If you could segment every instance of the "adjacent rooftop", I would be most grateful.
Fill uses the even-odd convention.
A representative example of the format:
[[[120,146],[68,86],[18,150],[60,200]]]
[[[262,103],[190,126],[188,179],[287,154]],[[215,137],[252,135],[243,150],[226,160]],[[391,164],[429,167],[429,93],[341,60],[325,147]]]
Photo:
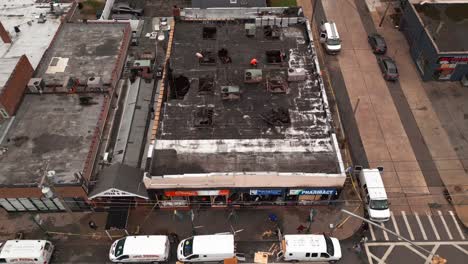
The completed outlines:
[[[465,3],[435,4],[428,3],[422,4],[415,4],[414,6],[422,20],[425,27],[430,33],[439,50],[442,52],[464,52],[468,51],[468,1]]]
[[[86,84],[87,79],[91,77],[101,77],[103,84],[109,84],[115,67],[124,36],[124,30],[128,24],[120,23],[66,23],[58,33],[56,39],[53,44],[45,55],[43,60],[36,73],[36,77],[42,77],[47,85],[63,85],[66,77],[71,76],[79,79],[81,84]]]
[[[92,104],[80,105],[79,95],[56,95],[50,94],[45,96],[35,95],[25,95],[14,121],[3,141],[0,148],[6,148],[6,152],[0,155],[0,185],[10,185],[37,184],[40,180],[44,170],[56,170],[56,183],[62,184],[79,182],[75,176],[83,171],[85,161],[93,139],[93,134],[99,119],[99,114],[103,106],[104,100],[104,94],[93,94]]]
[[[297,17],[294,22],[290,25],[256,24],[255,20],[209,21],[197,22],[193,21],[179,22],[175,26],[173,47],[170,62],[172,73],[169,77],[168,99],[164,106],[155,143],[151,175],[165,175],[219,172],[270,172],[339,173],[337,155],[331,135],[333,131],[325,93],[321,87],[311,51],[305,24],[297,24]],[[249,64],[253,57],[259,62],[256,68]]]
[[[123,49],[128,46],[123,44],[130,34],[128,25],[117,23],[63,23],[53,43],[44,55],[36,70],[35,77],[43,79],[48,90],[42,94],[26,94],[9,129],[0,146],[0,185],[29,185],[38,183],[45,170],[54,170],[56,174],[55,180],[57,184],[79,184],[82,176],[91,170],[94,159],[94,155],[99,143],[99,131],[102,131],[109,107],[109,96],[107,92],[80,90],[76,93],[72,90],[55,89],[54,85],[62,86],[67,75],[78,78],[81,84],[86,84],[87,77],[98,76],[102,77],[104,85],[110,83],[111,79],[119,77],[118,66],[124,63],[125,56]]]
[[[48,3],[36,3],[36,0],[0,0],[0,20],[6,31],[8,31],[13,43],[4,43],[0,40],[0,60],[4,58],[15,58],[20,57],[25,54],[33,67],[35,69],[39,63],[44,53],[49,46],[54,36],[60,25],[60,16],[68,12],[71,5],[66,3],[57,4],[52,12]],[[19,32],[14,31],[16,26]]]

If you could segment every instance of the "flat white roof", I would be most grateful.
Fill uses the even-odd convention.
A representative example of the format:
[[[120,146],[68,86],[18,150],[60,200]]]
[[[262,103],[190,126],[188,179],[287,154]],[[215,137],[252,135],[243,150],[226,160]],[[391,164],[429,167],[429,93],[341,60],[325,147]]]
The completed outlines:
[[[16,58],[0,59],[0,94],[5,84],[8,80],[9,79],[11,74],[16,66],[16,65],[20,58],[18,57]]]
[[[46,240],[7,240],[1,248],[0,254],[0,258],[13,258],[17,257],[28,258],[36,258],[42,254],[41,250],[45,247]]]
[[[44,53],[49,46],[60,24],[60,17],[56,17],[55,15],[49,14],[50,8],[49,3],[39,4],[35,3],[35,0],[0,0],[0,20],[5,28],[10,34],[13,43],[7,44],[0,40],[0,61],[4,58],[17,58],[26,55],[34,69],[37,67]],[[65,13],[68,11],[71,5],[61,3],[60,6]],[[41,13],[46,17],[46,23],[38,23],[38,18]],[[16,34],[14,29],[15,26],[19,26],[20,33]]]
[[[123,252],[124,255],[144,254],[148,254],[152,255],[154,254],[161,255],[165,254],[165,247],[168,240],[168,236],[158,235],[151,235],[149,236],[127,236],[125,242]]]
[[[231,234],[224,235],[206,235],[194,236],[193,243],[193,254],[234,254],[234,236]]]
[[[299,253],[306,252],[326,252],[326,244],[325,239],[323,235],[285,235],[284,238],[286,245],[286,252],[288,253],[301,252]]]

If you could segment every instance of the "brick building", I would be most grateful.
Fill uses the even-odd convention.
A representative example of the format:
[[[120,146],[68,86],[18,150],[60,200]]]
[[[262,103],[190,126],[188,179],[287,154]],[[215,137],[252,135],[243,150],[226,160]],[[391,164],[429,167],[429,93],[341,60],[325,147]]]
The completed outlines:
[[[8,118],[14,115],[23,97],[26,86],[33,74],[33,69],[27,57],[24,55],[18,58],[9,58],[0,60],[0,123],[4,119]]]

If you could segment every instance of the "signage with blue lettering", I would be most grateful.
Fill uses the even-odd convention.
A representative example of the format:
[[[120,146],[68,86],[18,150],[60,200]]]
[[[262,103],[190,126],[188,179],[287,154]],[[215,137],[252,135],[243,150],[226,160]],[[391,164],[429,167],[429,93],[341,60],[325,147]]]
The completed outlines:
[[[283,194],[283,190],[279,189],[254,189],[256,190],[252,189],[250,191],[250,195],[281,195]]]
[[[337,194],[337,190],[334,188],[329,188],[325,189],[319,188],[321,189],[292,189],[289,191],[289,195],[335,195]]]

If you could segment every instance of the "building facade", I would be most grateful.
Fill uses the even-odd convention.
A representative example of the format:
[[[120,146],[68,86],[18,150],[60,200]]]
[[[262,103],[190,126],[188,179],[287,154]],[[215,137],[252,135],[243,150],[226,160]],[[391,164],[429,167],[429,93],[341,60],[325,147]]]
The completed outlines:
[[[421,76],[424,81],[436,80],[437,81],[458,81],[468,74],[468,3],[433,3],[421,2],[409,0],[401,0],[402,11],[402,15],[400,23],[400,29],[404,34],[409,44],[411,57],[414,61]]]
[[[333,126],[325,89],[321,77],[309,24],[299,8],[213,8],[209,9],[184,9],[185,15],[180,22],[176,22],[169,38],[166,68],[155,103],[155,114],[146,150],[147,156],[143,181],[150,197],[160,208],[175,207],[229,207],[328,204],[338,196],[346,178],[342,158]],[[248,62],[255,57],[259,63],[254,70]],[[202,54],[201,58],[194,55],[198,52]]]

